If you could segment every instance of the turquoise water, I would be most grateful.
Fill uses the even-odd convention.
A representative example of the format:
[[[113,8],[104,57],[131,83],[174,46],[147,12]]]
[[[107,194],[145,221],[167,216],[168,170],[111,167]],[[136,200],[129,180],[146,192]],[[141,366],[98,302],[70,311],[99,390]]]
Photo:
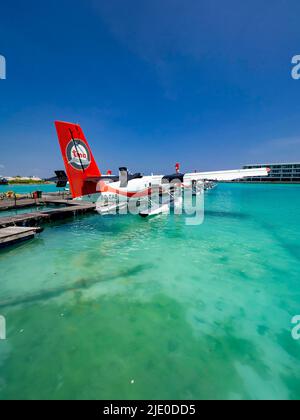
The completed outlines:
[[[265,398],[300,399],[300,342],[291,339],[291,318],[300,312],[300,186],[228,185],[223,184],[206,195],[206,219],[202,226],[187,226],[182,216],[160,216],[151,220],[130,216],[88,216],[49,226],[37,240],[0,252],[0,313],[7,318],[7,341],[0,341],[0,399],[17,398],[47,398],[188,399],[197,398],[246,399]]]
[[[45,211],[58,209],[56,208],[59,206],[51,205],[43,206],[35,206],[22,208],[7,210],[1,210],[0,213],[0,218],[3,217],[13,216],[21,214]]]
[[[21,185],[8,185],[6,186],[0,185],[0,194],[3,193],[10,191],[14,191],[17,194],[28,194],[38,190],[40,191],[47,192],[52,192],[63,191],[63,189],[58,189],[56,188],[56,184],[41,184],[43,185],[37,184],[27,185],[23,185],[19,184]]]

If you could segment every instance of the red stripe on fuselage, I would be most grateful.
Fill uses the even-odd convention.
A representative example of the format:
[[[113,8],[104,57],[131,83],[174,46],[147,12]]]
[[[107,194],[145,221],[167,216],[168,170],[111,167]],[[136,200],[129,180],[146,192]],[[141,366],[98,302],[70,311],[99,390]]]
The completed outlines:
[[[100,192],[103,193],[110,192],[119,195],[124,196],[130,198],[135,197],[139,198],[140,197],[144,197],[150,195],[151,195],[152,189],[150,188],[148,188],[142,191],[136,192],[128,192],[118,189],[114,188],[103,182],[100,182]]]

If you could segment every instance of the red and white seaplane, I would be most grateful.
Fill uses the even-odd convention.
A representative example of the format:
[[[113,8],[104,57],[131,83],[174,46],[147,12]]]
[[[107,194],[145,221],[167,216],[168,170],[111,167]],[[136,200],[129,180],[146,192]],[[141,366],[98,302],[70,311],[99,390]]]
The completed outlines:
[[[97,203],[97,209],[100,214],[109,214],[128,206],[129,202],[137,204],[147,203],[147,207],[138,212],[144,217],[161,213],[169,210],[169,203],[165,204],[160,200],[159,204],[149,209],[149,199],[154,196],[161,197],[165,195],[174,198],[173,193],[174,187],[180,185],[184,189],[193,189],[201,192],[205,182],[230,181],[237,179],[252,177],[261,177],[268,176],[269,168],[208,172],[180,173],[179,163],[176,167],[176,173],[169,175],[155,175],[145,176],[141,173],[129,174],[126,167],[121,167],[118,176],[113,176],[109,170],[106,175],[102,175],[97,165],[89,145],[80,126],[75,124],[57,121],[55,124],[66,171],[66,175],[63,171],[58,172],[59,185],[64,187],[69,179],[71,194],[74,199]]]

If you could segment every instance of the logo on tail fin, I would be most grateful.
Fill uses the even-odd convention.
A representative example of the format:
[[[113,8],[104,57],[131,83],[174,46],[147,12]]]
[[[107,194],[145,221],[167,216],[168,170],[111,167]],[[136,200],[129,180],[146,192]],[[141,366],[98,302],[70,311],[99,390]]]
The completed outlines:
[[[79,139],[72,139],[68,144],[66,150],[66,154],[68,162],[74,169],[79,170],[83,170],[88,169],[91,163],[91,155],[87,147],[83,141]]]

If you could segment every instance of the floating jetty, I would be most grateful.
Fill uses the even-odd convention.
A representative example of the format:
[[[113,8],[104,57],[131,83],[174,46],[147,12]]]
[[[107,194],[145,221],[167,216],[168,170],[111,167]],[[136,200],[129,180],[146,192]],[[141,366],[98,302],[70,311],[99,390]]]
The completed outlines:
[[[13,216],[1,217],[1,210],[0,213],[0,229],[5,228],[11,226],[20,226],[27,227],[38,226],[43,223],[47,223],[53,221],[65,219],[71,217],[78,215],[95,212],[96,205],[94,204],[72,200],[44,199],[38,202],[34,202],[34,205],[47,205],[51,204],[59,206],[66,206],[64,207],[60,207],[49,210],[37,212],[30,212]],[[10,208],[13,209],[19,208],[19,205]]]
[[[23,199],[15,203],[10,203],[4,202],[0,203],[0,248],[12,245],[25,240],[34,238],[36,234],[42,232],[43,230],[40,225],[63,219],[71,218],[75,216],[95,212],[97,206],[94,204],[72,200],[62,200],[52,196],[37,200]],[[28,207],[28,213],[26,213],[10,216],[1,217],[1,211],[8,210],[15,210]],[[30,212],[30,207],[44,205],[53,205],[58,207],[50,210]]]
[[[3,211],[17,209],[21,209],[34,206],[35,204],[36,206],[36,201],[32,199],[21,199],[17,200],[1,200],[0,203],[0,212]],[[0,215],[1,217],[1,212]]]
[[[62,197],[56,193],[47,193],[47,195],[43,195],[43,197],[37,199],[29,198],[26,196],[16,199],[7,199],[5,198],[0,200],[0,218],[1,216],[1,211],[5,211],[22,209],[36,206],[40,206],[48,204],[60,204],[60,203],[68,205],[68,203],[72,203],[72,198],[68,195]]]
[[[42,228],[26,227],[18,227],[15,226],[11,227],[0,229],[0,248],[12,245],[21,242],[32,239],[34,238],[36,234],[42,232],[43,230]]]

